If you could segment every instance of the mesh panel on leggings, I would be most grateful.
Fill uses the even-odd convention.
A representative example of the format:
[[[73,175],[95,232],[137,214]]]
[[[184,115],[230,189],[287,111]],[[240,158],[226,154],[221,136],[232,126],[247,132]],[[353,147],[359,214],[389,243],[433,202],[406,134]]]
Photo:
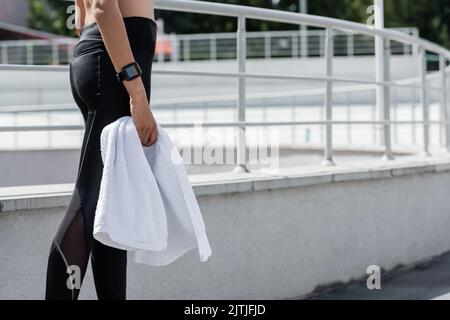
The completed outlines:
[[[56,235],[53,241],[49,257],[47,286],[46,297],[49,299],[78,299],[79,289],[85,274],[88,262],[89,256],[86,240],[86,233],[84,221],[84,214],[81,203],[79,192],[77,187],[75,187],[70,203]],[[51,286],[48,284],[54,284],[59,282],[58,286]]]

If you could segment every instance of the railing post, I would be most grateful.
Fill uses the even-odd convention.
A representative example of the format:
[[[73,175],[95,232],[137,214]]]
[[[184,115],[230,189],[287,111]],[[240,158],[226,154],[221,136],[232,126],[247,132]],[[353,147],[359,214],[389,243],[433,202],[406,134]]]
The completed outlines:
[[[164,63],[165,61],[165,50],[159,50],[159,51],[157,54],[157,61],[160,63]],[[160,42],[162,43],[161,48],[163,48],[166,46],[164,45],[168,40],[168,36],[161,33],[158,37]]]
[[[217,38],[215,36],[211,36],[210,39],[210,60],[214,60],[213,61],[217,60]]]
[[[422,156],[430,156],[429,145],[429,109],[428,105],[427,84],[427,79],[426,81],[427,73],[427,62],[426,51],[423,46],[420,46],[419,51],[419,69],[421,85],[421,98],[423,117],[423,149]]]
[[[300,56],[303,58],[308,58],[309,54],[309,48],[308,43],[309,39],[308,35],[309,33],[308,29],[304,28],[305,29],[301,29],[300,34],[300,49],[301,51]]]
[[[297,58],[299,55],[299,37],[298,35],[294,33],[292,36],[292,58]]]
[[[247,54],[246,49],[246,20],[245,16],[238,16],[237,43],[237,50],[238,72],[242,74],[246,72],[246,58]],[[237,149],[237,166],[234,171],[239,173],[248,172],[246,150],[246,125],[238,126]],[[246,77],[240,76],[238,80],[238,100],[237,104],[238,118],[239,122],[246,122]]]
[[[8,46],[3,44],[2,45],[2,64],[8,64]]]
[[[302,24],[301,26],[300,24],[300,29],[301,37],[300,35],[301,45],[301,57],[306,58],[308,57],[308,29],[306,25]],[[309,13],[308,12],[308,1],[304,0],[299,0],[299,12],[305,14]]]
[[[350,33],[348,33],[347,36],[347,54],[349,57],[353,57],[355,53],[354,46],[354,35]]]
[[[33,44],[32,46],[31,42],[27,42],[26,47],[26,64],[28,65],[32,65],[34,64],[33,53]]]
[[[55,65],[59,65],[59,50],[58,43],[54,42],[52,44],[52,63]]]
[[[187,38],[185,38],[183,42],[183,61],[190,61],[190,40]]]
[[[441,80],[441,108],[443,116],[443,119],[440,120],[443,121],[443,125],[445,134],[445,144],[447,151],[450,151],[450,132],[449,115],[450,113],[448,109],[447,93],[446,70],[446,58],[442,55],[440,55],[439,62],[440,66]]]
[[[180,40],[179,40],[177,35],[173,33],[172,32],[169,36],[170,41],[172,48],[170,60],[172,62],[178,62],[180,58],[180,54],[179,50],[180,46]]]
[[[66,43],[67,53],[67,60],[69,64],[71,60],[73,58],[74,50],[74,45],[73,47],[70,43]]]
[[[390,111],[390,88],[387,84],[390,79],[390,40],[380,35],[375,36],[375,48],[376,70],[376,80],[381,83],[377,88],[377,106],[380,117],[380,119],[384,122],[380,140],[384,143],[385,153],[383,157],[384,160],[394,160],[394,156],[392,150],[391,134]],[[375,27],[378,29],[384,29],[384,0],[374,0],[375,8]]]
[[[417,45],[413,44],[411,50],[412,50],[412,54],[413,56],[417,56],[419,52],[419,47]],[[421,37],[420,36],[419,32],[418,30],[414,30],[412,33],[412,37],[413,36],[417,38]]]
[[[265,59],[271,59],[272,57],[271,36],[267,33],[265,33],[264,36]]]
[[[325,149],[324,156],[325,158],[322,164],[324,166],[330,166],[335,165],[333,161],[333,144],[332,139],[333,131],[333,125],[330,123],[333,119],[332,106],[333,108],[333,81],[329,79],[326,81],[325,106],[325,117],[327,122],[326,126]],[[329,78],[333,78],[333,65],[334,49],[334,45],[333,28],[327,27],[325,35],[325,46],[326,76]]]
[[[391,89],[387,83],[391,80],[390,75],[390,61],[391,51],[390,40],[382,38],[383,50],[381,54],[382,60],[378,66],[382,70],[377,70],[381,73],[378,81],[383,82],[383,85],[379,88],[378,97],[378,105],[380,113],[380,118],[384,123],[382,133],[382,140],[384,144],[385,150],[385,154],[383,159],[389,161],[395,159],[392,149],[392,140],[391,107]]]

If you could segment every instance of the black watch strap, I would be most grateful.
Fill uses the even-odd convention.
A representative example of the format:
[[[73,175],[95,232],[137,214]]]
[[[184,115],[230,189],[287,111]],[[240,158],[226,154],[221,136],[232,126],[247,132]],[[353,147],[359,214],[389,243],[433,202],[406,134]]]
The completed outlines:
[[[142,70],[140,66],[137,62],[133,62],[123,67],[121,71],[117,73],[117,77],[120,82],[133,80],[134,79],[142,75]]]

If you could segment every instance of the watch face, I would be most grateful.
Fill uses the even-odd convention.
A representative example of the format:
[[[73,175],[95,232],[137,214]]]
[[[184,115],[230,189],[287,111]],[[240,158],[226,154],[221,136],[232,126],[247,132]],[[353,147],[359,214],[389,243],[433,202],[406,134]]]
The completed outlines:
[[[130,80],[131,80],[138,77],[142,74],[142,71],[138,63],[136,61],[135,63],[128,65],[127,66],[123,68],[121,72],[117,74],[119,81]]]
[[[139,73],[135,65],[132,65],[125,69],[127,78],[131,78],[135,77],[140,74]]]

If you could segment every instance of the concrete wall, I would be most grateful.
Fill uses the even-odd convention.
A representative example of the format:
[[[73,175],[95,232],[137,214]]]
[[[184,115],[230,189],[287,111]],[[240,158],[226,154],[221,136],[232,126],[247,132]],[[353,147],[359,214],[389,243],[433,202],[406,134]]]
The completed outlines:
[[[310,293],[318,286],[365,276],[366,268],[373,263],[388,270],[402,264],[407,265],[431,258],[450,250],[450,210],[448,192],[450,188],[450,157],[423,159],[411,159],[390,163],[378,162],[369,164],[330,168],[315,167],[299,169],[290,168],[275,175],[256,174],[240,175],[214,175],[191,177],[201,207],[213,253],[207,263],[201,264],[195,250],[186,254],[174,263],[165,267],[151,267],[135,264],[129,255],[128,284],[128,297],[143,299],[280,299],[298,297]],[[58,195],[55,189],[40,190],[0,189],[0,204],[3,208],[0,221],[0,299],[41,299],[44,293],[46,260],[51,239],[64,212],[62,205],[69,201],[67,185]],[[91,274],[89,270],[81,295],[81,299],[95,299]]]
[[[63,150],[38,150],[16,151],[0,151],[0,174],[2,178],[0,180],[0,187],[27,185],[50,184],[69,183],[75,181],[77,174],[78,164],[81,152],[80,149],[71,149]]]

